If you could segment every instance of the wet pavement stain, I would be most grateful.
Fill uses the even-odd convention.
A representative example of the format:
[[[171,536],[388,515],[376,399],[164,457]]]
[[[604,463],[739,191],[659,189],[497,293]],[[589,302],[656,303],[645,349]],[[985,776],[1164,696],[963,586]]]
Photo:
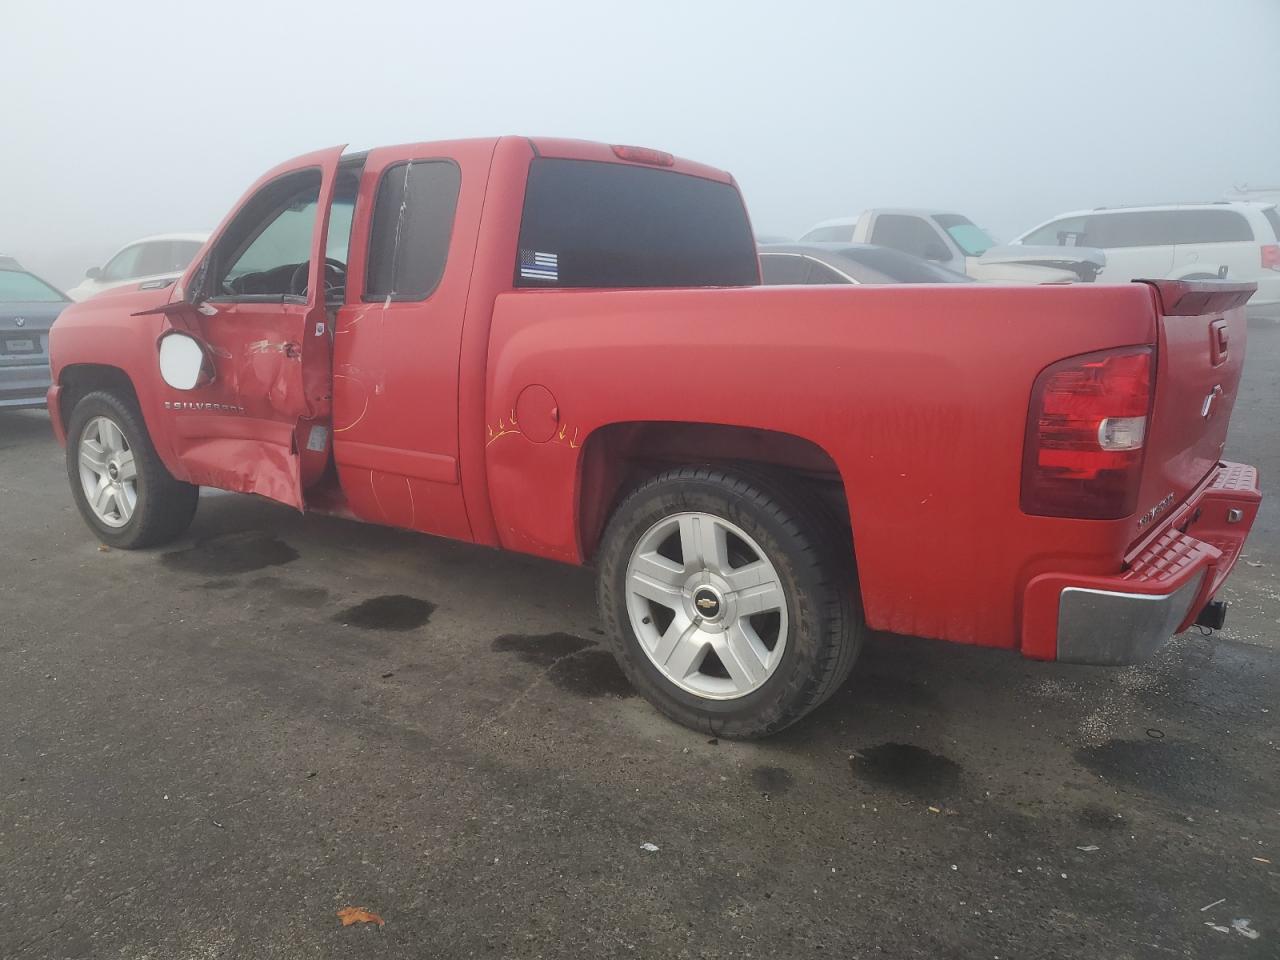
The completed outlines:
[[[787,769],[776,766],[762,765],[754,768],[751,772],[750,778],[754,789],[771,796],[779,796],[787,792],[794,783],[793,777]]]
[[[1127,786],[1180,803],[1194,802],[1216,806],[1222,782],[1234,782],[1247,793],[1249,777],[1233,771],[1224,771],[1221,756],[1208,748],[1169,739],[1151,739],[1144,737],[1140,740],[1113,739],[1096,746],[1081,748],[1075,752],[1075,759],[1089,770],[1113,784]]]
[[[497,652],[514,653],[524,662],[549,669],[546,677],[558,688],[586,698],[602,697],[627,698],[636,695],[613,656],[605,650],[598,649],[595,641],[564,633],[552,633],[541,635],[502,635],[493,640],[490,647]]]
[[[275,577],[268,576],[255,579],[250,584],[253,588],[269,592],[274,599],[285,605],[311,609],[319,608],[328,601],[329,593],[327,589],[316,587],[299,587],[288,584]]]
[[[553,684],[565,691],[589,698],[596,697],[609,697],[625,699],[636,695],[612,654],[602,650],[588,650],[567,658],[556,664],[548,675]]]
[[[369,599],[338,613],[331,619],[335,622],[368,630],[408,631],[425,625],[436,608],[435,603],[404,595],[387,595]]]
[[[162,554],[160,560],[163,565],[177,571],[216,577],[249,572],[289,563],[299,558],[298,552],[282,540],[259,532],[233,534],[199,541],[190,547]]]
[[[849,761],[855,780],[868,782],[896,789],[922,797],[935,798],[954,792],[959,785],[962,769],[955,761],[915,745],[891,742],[864,749]]]
[[[491,649],[498,652],[515,653],[522,661],[536,665],[546,667],[565,657],[596,645],[594,641],[561,632],[541,635],[505,635],[495,638],[491,644]]]

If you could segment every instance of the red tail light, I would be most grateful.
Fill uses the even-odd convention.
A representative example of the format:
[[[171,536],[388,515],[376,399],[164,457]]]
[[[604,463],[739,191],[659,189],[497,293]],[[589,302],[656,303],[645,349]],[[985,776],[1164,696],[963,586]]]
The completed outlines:
[[[674,158],[672,154],[649,148],[625,145],[613,145],[612,150],[617,157],[627,161],[657,166],[669,167],[674,165]]]
[[[1280,245],[1271,244],[1261,246],[1261,266],[1266,269],[1280,270]]]
[[[1143,346],[1122,348],[1072,357],[1052,365],[1040,374],[1033,387],[1024,450],[1021,496],[1021,509],[1028,514],[1089,519],[1118,519],[1131,515],[1136,507],[1147,423],[1152,401],[1152,348]]]

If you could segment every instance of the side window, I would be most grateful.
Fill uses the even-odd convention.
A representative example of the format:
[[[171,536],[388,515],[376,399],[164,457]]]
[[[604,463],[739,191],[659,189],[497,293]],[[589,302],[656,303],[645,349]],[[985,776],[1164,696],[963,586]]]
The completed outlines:
[[[286,174],[264,186],[246,202],[214,248],[214,296],[233,298],[305,296],[321,179],[320,170],[315,168]]]
[[[804,242],[852,242],[854,223],[816,228],[803,235],[800,239]]]
[[[203,245],[196,241],[173,241],[171,245],[169,263],[166,269],[170,272],[179,273],[186,269]]]
[[[1026,245],[1073,246],[1089,246],[1090,240],[1084,237],[1085,217],[1070,217],[1055,221],[1038,229],[1024,237],[1021,242]]]
[[[889,247],[927,259],[929,253],[936,253],[939,247],[945,248],[942,240],[931,225],[919,217],[904,215],[885,214],[876,217],[870,240],[873,244]]]
[[[1175,243],[1188,244],[1253,241],[1253,231],[1245,217],[1235,211],[1218,209],[1196,209],[1173,212],[1176,218]]]
[[[141,249],[137,264],[137,276],[144,277],[166,273],[171,269],[172,257],[172,243],[168,241],[151,241],[139,245]]]
[[[444,272],[460,188],[460,168],[449,160],[426,160],[396,164],[383,172],[374,203],[365,291],[365,300],[419,301],[427,298],[439,283]]]
[[[137,270],[144,244],[135,244],[121,251],[112,258],[103,270],[101,279],[106,282],[118,282],[142,275]]]
[[[806,282],[810,284],[846,284],[850,282],[847,278],[828,266],[817,261],[808,259],[809,269]]]
[[[799,254],[773,253],[760,255],[760,260],[763,283],[767,285],[794,285],[807,283],[808,273],[808,260]]]

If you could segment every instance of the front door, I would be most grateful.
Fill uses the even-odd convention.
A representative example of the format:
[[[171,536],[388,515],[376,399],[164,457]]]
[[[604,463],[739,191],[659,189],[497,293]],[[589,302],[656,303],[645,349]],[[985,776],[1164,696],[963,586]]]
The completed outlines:
[[[174,327],[193,334],[204,343],[213,374],[211,382],[189,391],[168,391],[164,399],[165,415],[173,417],[178,455],[193,483],[261,495],[303,509],[305,490],[322,475],[330,453],[331,359],[329,303],[340,300],[345,281],[345,262],[333,256],[329,230],[341,147],[305,155],[268,173],[250,191],[185,280],[186,297],[199,307],[169,315]]]

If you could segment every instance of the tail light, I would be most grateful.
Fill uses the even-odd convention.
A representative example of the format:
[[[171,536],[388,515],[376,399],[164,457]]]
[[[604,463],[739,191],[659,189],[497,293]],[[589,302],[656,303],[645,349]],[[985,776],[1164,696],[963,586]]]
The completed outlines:
[[[1103,351],[1065,359],[1046,368],[1036,380],[1032,392],[1024,450],[1021,495],[1021,509],[1028,514],[1089,519],[1118,519],[1131,515],[1136,507],[1147,425],[1152,401],[1152,348],[1144,346]]]
[[[1261,264],[1262,268],[1274,270],[1280,270],[1280,245],[1272,244],[1261,246]]]

